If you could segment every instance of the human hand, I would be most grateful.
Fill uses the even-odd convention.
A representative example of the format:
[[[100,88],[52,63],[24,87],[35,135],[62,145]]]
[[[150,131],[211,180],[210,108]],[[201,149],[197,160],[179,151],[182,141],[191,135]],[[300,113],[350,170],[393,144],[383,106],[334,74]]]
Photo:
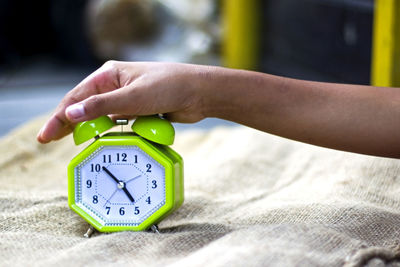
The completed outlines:
[[[202,110],[202,87],[208,71],[212,67],[195,65],[172,63],[140,62],[123,62],[109,61],[81,82],[63,98],[52,115],[37,135],[37,140],[41,143],[47,143],[53,140],[57,140],[71,133],[76,123],[93,119],[102,115],[109,115],[114,119],[119,117],[130,118],[141,115],[147,115],[163,113],[169,120],[178,122],[191,123],[199,121],[205,117]]]
[[[85,79],[66,95],[38,135],[37,140],[43,144],[59,139],[72,132],[75,123],[93,119],[102,115],[109,115],[114,118],[119,117],[129,118],[137,116],[164,113],[170,121],[185,122],[196,122],[206,117],[214,117],[231,121],[287,138],[320,146],[370,155],[400,158],[400,124],[398,120],[400,116],[400,99],[399,88],[327,83],[297,80],[262,73],[216,67],[173,63],[127,62],[110,61]]]

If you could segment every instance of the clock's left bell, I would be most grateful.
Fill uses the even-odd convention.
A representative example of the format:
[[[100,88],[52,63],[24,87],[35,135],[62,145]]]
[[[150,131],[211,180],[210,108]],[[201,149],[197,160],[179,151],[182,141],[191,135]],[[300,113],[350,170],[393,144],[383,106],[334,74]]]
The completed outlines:
[[[76,145],[82,144],[83,143],[93,138],[110,129],[115,125],[111,119],[107,116],[102,116],[93,120],[82,122],[77,124],[75,127],[73,134],[74,141]]]

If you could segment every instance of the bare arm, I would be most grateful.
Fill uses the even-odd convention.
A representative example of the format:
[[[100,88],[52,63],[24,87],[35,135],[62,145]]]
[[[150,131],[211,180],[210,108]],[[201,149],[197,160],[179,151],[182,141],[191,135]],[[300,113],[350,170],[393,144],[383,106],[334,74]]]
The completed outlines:
[[[284,137],[320,146],[359,153],[390,157],[400,157],[400,88],[386,88],[366,86],[313,82],[291,79],[253,72],[242,71],[222,70],[231,73],[227,74],[216,75],[222,85],[208,92],[207,99],[212,102],[207,106],[206,116],[222,118],[246,125],[263,131]]]
[[[207,117],[215,117],[232,121],[280,136],[316,145],[342,150],[374,155],[392,157],[400,157],[400,89],[313,82],[286,78],[255,72],[206,66],[168,63],[132,63],[110,62],[91,75],[65,96],[53,115],[38,135],[38,141],[44,143],[61,138],[70,132],[76,122],[91,119],[101,115],[130,116],[164,113],[173,121],[184,122],[195,122]]]

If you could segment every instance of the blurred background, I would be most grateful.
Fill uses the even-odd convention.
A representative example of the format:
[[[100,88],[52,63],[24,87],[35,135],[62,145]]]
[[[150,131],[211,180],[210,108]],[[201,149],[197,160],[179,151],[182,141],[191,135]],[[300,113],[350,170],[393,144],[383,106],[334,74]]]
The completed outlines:
[[[67,92],[81,80],[108,60],[143,61],[172,61],[225,66],[260,71],[294,78],[343,83],[378,84],[373,77],[380,70],[389,76],[379,83],[384,86],[393,85],[397,72],[388,73],[393,69],[399,71],[392,59],[399,56],[396,47],[399,20],[396,15],[400,6],[396,0],[196,0],[43,0],[39,1],[19,0],[0,0],[0,136],[33,117],[50,112]],[[192,127],[211,127],[225,122],[213,119],[208,119]]]

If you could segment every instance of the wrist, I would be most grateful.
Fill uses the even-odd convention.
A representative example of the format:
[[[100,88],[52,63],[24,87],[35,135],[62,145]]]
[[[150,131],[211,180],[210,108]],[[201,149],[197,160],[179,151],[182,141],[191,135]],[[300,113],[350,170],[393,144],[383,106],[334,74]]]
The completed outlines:
[[[197,90],[199,94],[200,104],[199,110],[204,117],[224,118],[224,114],[226,110],[230,108],[230,101],[232,96],[229,93],[229,86],[227,84],[230,78],[229,72],[233,70],[231,70],[226,68],[214,66],[201,66],[198,72],[197,86]]]

